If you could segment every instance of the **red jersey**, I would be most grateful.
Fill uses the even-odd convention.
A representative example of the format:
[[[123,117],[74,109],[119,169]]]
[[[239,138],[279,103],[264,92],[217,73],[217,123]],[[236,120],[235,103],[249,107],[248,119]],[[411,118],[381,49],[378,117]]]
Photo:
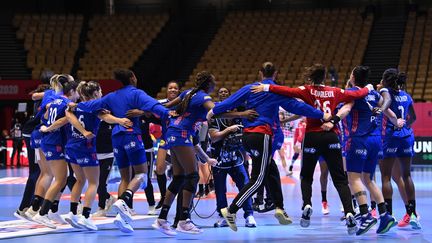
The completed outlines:
[[[269,85],[269,91],[278,94],[291,97],[300,98],[306,103],[322,111],[327,113],[331,113],[331,115],[335,115],[334,112],[338,104],[344,102],[350,102],[356,99],[363,98],[369,93],[369,89],[366,87],[359,90],[353,91],[346,91],[342,89],[335,87],[331,87],[323,85],[309,85],[301,86],[297,88],[291,88],[283,86],[273,85]],[[324,123],[319,119],[315,119],[307,118],[306,132],[320,132],[324,130],[320,126]],[[338,133],[337,126],[333,127],[332,131]]]
[[[302,121],[298,124],[298,125],[295,131],[294,138],[294,144],[298,142],[302,143],[304,136],[306,128],[306,123]]]

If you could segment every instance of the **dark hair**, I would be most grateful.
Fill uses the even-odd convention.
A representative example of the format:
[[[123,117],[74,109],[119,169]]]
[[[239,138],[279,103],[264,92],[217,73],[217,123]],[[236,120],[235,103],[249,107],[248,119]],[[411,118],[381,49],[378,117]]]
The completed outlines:
[[[399,89],[404,90],[406,89],[406,85],[407,75],[405,72],[399,72],[398,74],[398,78],[397,82]]]
[[[43,84],[45,83],[38,85],[37,88],[29,93],[31,95],[35,93],[43,92],[48,89],[50,89],[50,85],[48,84]]]
[[[53,75],[54,77],[54,72],[50,70],[43,70],[41,73],[40,79],[43,85],[44,84],[50,84],[50,80]]]
[[[266,63],[263,63],[261,68],[260,70],[265,78],[269,78],[273,77],[274,73],[276,72],[276,68],[273,63],[269,62],[264,62]]]
[[[356,66],[353,70],[352,72],[355,79],[355,85],[361,87],[363,87],[367,85],[368,78],[370,73],[370,68],[367,66]]]
[[[325,66],[322,64],[313,64],[312,66],[308,67],[305,68],[304,77],[308,80],[312,81],[312,83],[317,84],[322,84],[323,82],[327,71]]]
[[[69,93],[70,91],[75,90],[77,89],[78,83],[75,81],[74,80],[66,82],[63,86],[63,92],[65,95]]]
[[[400,72],[396,69],[394,68],[390,68],[386,70],[385,70],[382,77],[384,87],[389,88],[396,90],[405,88],[407,76],[404,72]]]
[[[218,89],[218,93],[219,93],[221,89],[226,89],[228,92],[230,96],[231,94],[231,90],[230,89],[225,87],[222,87]]]
[[[131,79],[134,75],[134,74],[131,70],[125,69],[118,69],[113,72],[114,74],[114,79],[119,81],[125,86],[130,85],[131,83]]]
[[[81,81],[76,89],[78,93],[82,99],[89,100],[94,98],[94,92],[102,90],[101,89],[100,84],[94,81]]]
[[[210,72],[206,71],[202,71],[197,74],[195,82],[195,86],[184,98],[178,105],[176,110],[177,114],[182,115],[186,110],[193,95],[199,91],[200,90],[204,90],[208,89],[210,83],[215,81],[214,77]]]
[[[179,82],[175,80],[172,80],[167,83],[167,88],[170,84],[174,83],[175,84],[180,88],[180,86]]]

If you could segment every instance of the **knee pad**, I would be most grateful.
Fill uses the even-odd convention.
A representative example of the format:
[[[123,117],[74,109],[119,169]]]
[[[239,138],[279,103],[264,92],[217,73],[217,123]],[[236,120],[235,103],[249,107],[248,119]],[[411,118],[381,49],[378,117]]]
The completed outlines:
[[[140,184],[140,188],[144,189],[148,186],[147,185],[148,178],[146,173],[138,173],[137,175],[136,173],[133,179],[137,180]]]
[[[197,185],[199,181],[199,176],[198,172],[194,172],[185,176],[185,181],[184,190],[186,190],[190,192],[195,193],[197,188]]]
[[[185,178],[185,176],[183,175],[174,175],[173,178],[172,182],[169,184],[168,189],[168,190],[174,194],[178,194],[178,193],[183,186]]]

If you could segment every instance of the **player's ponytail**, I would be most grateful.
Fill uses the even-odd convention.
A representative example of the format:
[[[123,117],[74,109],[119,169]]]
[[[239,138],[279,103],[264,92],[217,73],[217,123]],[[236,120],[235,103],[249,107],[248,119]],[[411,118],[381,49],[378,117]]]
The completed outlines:
[[[210,72],[206,71],[203,71],[198,73],[196,77],[195,86],[184,98],[178,106],[176,110],[177,114],[182,115],[186,110],[188,106],[193,95],[197,93],[200,90],[206,90],[208,89],[211,82],[214,82],[215,78],[214,77]]]

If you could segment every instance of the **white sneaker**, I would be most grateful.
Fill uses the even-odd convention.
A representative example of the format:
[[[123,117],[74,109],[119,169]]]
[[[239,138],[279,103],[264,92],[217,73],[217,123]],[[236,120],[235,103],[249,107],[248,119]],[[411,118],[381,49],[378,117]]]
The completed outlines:
[[[27,211],[26,210],[24,214],[26,218],[26,219],[32,222],[33,222],[33,217],[37,215],[38,213],[38,211],[34,211],[31,206]]]
[[[156,211],[155,206],[149,206],[147,215],[157,215]]]
[[[300,221],[300,225],[305,228],[310,226],[310,218],[313,212],[312,208],[309,204],[304,207],[302,215]]]
[[[354,215],[351,213],[347,213],[345,217],[346,217],[346,221],[347,231],[349,235],[351,235],[355,234],[358,230],[357,221],[355,219]]]
[[[22,210],[17,209],[14,213],[14,216],[19,219],[22,220],[28,220],[25,214],[25,213],[28,209],[29,208],[25,208]]]
[[[172,229],[170,223],[166,220],[157,218],[155,221],[152,225],[153,228],[169,236],[173,236],[177,235],[177,232]]]
[[[109,208],[105,210],[105,216],[108,217],[115,217],[117,216],[117,212],[115,210],[113,206],[109,207]]]
[[[127,222],[131,222],[133,220],[132,218],[132,214],[131,210],[123,199],[118,199],[112,206],[113,210],[119,214],[123,219],[123,220]]]
[[[134,231],[133,227],[120,216],[120,214],[118,214],[115,219],[114,222],[114,224],[118,227],[121,232],[126,233],[133,233]]]
[[[78,225],[88,230],[94,231],[98,230],[97,226],[95,225],[91,219],[87,218],[86,218],[83,216],[79,219],[78,224]]]
[[[189,234],[199,234],[203,233],[203,230],[197,227],[190,219],[185,219],[187,220],[180,220],[177,225],[176,231]]]
[[[105,209],[99,208],[97,212],[96,210],[96,212],[92,214],[92,217],[106,217],[106,213],[107,213]]]
[[[252,215],[248,216],[245,220],[245,227],[251,228],[255,228],[257,225],[255,220],[253,216]]]
[[[329,207],[327,202],[322,202],[322,214],[324,215],[328,215],[330,212]]]
[[[65,221],[73,227],[78,229],[82,229],[85,228],[80,225],[78,223],[81,218],[82,217],[84,216],[80,215],[75,215],[71,212],[70,212],[66,215],[65,220]]]
[[[50,210],[48,213],[48,218],[58,224],[67,224],[67,223],[60,214],[59,212],[54,213]]]
[[[236,214],[233,214],[229,213],[228,208],[222,208],[221,211],[222,216],[224,217],[229,226],[233,231],[237,231],[236,220]]]
[[[105,206],[105,210],[107,210],[116,202],[116,198],[111,195],[110,196],[107,200],[106,198]]]
[[[38,213],[31,219],[35,222],[50,228],[55,229],[56,229],[56,225],[48,218],[48,215],[43,215],[43,216]]]

